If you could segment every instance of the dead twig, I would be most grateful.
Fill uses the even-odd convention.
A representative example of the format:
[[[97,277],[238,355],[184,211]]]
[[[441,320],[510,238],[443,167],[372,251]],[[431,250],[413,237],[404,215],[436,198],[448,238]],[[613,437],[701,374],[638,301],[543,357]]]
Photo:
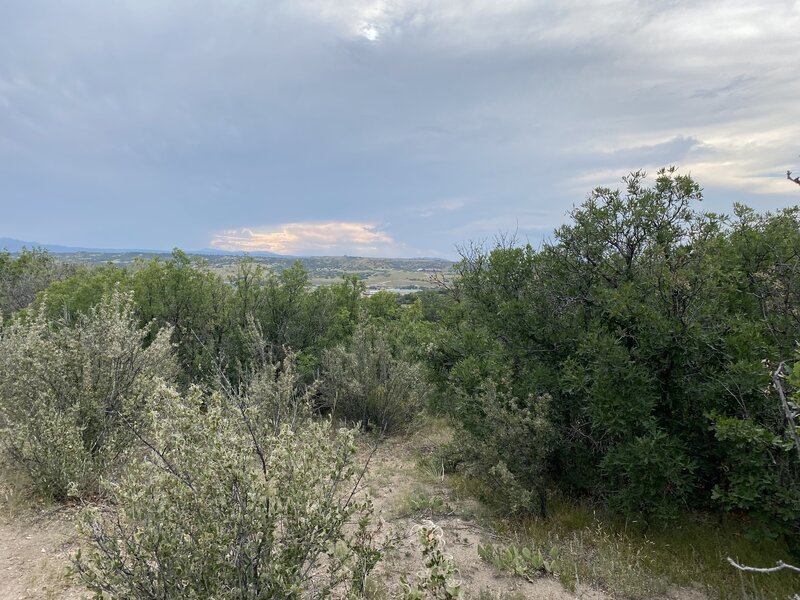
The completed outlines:
[[[800,437],[797,432],[797,425],[795,421],[795,414],[786,397],[783,385],[784,374],[786,367],[785,362],[781,362],[773,374],[773,382],[778,392],[781,402],[783,411],[787,421],[787,430],[793,440],[799,459],[800,457]]]
[[[744,565],[741,565],[729,557],[727,559],[729,563],[737,569],[744,572],[759,573],[775,573],[784,570],[788,570],[796,573],[800,573],[800,568],[783,562],[779,560],[774,567],[752,567]]]

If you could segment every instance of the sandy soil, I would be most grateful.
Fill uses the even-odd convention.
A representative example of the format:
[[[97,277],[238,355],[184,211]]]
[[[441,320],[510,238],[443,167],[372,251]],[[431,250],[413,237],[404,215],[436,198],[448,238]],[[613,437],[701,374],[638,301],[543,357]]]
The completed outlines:
[[[423,432],[412,438],[385,441],[372,458],[368,474],[368,485],[376,510],[387,523],[403,535],[401,546],[379,571],[379,576],[390,596],[399,591],[399,578],[403,575],[411,578],[420,569],[422,562],[415,529],[423,519],[430,519],[442,528],[447,544],[445,550],[452,558],[458,569],[458,577],[468,598],[477,598],[484,590],[497,599],[507,595],[534,600],[564,600],[571,599],[602,600],[608,598],[603,592],[579,585],[575,593],[569,593],[554,577],[543,577],[533,581],[504,575],[478,557],[478,545],[487,541],[496,541],[494,532],[481,525],[473,516],[477,507],[470,501],[456,500],[445,486],[431,477],[422,477],[417,469],[415,456],[420,448],[433,447],[441,443],[436,432]],[[408,515],[407,498],[433,495],[442,499],[444,508],[436,514],[426,514],[425,510]]]
[[[74,511],[67,509],[51,511],[15,511],[13,515],[3,514],[0,518],[0,600],[40,599],[59,600],[76,600],[82,597],[82,588],[71,584],[67,571],[70,553],[75,550],[77,538],[73,521]]]

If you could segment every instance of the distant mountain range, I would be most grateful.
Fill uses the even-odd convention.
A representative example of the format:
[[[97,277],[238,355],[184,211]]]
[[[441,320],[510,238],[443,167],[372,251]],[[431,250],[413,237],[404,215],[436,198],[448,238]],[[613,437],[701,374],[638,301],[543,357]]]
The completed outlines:
[[[74,247],[42,243],[34,241],[23,241],[6,237],[0,237],[0,251],[5,250],[12,253],[21,252],[23,248],[31,249],[36,248],[42,248],[54,254],[90,253],[113,254],[127,253],[146,254],[169,254],[172,250],[134,249]],[[250,252],[236,252],[213,249],[202,249],[198,250],[186,250],[187,254],[202,255],[231,256],[239,256],[244,255],[283,258],[292,258],[284,255],[264,251]]]

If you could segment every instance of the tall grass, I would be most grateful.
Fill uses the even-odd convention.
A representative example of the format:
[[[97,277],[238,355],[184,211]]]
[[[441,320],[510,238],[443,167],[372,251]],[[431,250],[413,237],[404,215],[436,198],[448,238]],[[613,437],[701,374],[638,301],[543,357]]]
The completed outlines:
[[[583,584],[603,589],[615,598],[641,599],[662,596],[676,587],[695,589],[707,597],[722,600],[785,600],[800,592],[800,576],[787,572],[766,575],[740,573],[727,562],[729,555],[743,565],[772,566],[778,560],[789,561],[791,557],[784,542],[767,540],[755,541],[746,536],[748,522],[728,516],[700,514],[685,514],[668,526],[657,527],[619,518],[597,507],[555,494],[550,495],[548,518],[509,519],[492,502],[492,490],[479,480],[460,474],[444,474],[440,451],[450,437],[446,421],[435,420],[422,430],[437,433],[427,437],[438,442],[420,448],[418,454],[418,471],[423,478],[441,480],[449,490],[452,501],[460,503],[468,499],[480,499],[480,508],[472,514],[512,542],[548,551],[556,546],[562,565],[561,582],[568,588]]]
[[[745,524],[735,519],[690,514],[682,516],[679,521],[663,527],[645,527],[639,523],[628,522],[568,499],[553,497],[551,515],[546,519],[536,518],[523,521],[496,520],[497,529],[522,543],[543,548],[558,547],[565,574],[564,581],[588,584],[606,590],[614,596],[635,599],[662,596],[675,587],[695,588],[710,598],[729,599],[768,600],[789,598],[800,590],[800,577],[787,572],[768,575],[740,573],[727,562],[728,556],[749,565],[772,565],[779,559],[787,560],[789,550],[779,541],[754,541],[744,536]]]

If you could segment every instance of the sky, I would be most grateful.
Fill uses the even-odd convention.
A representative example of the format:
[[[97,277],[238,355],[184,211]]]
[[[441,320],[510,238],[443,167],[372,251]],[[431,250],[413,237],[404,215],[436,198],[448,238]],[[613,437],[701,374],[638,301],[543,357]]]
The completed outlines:
[[[618,186],[626,172],[676,165],[704,188],[703,208],[726,213],[739,201],[764,211],[800,203],[800,188],[785,179],[787,169],[800,173],[800,0],[599,0],[594,2],[519,0],[0,0],[0,236],[61,245],[115,248],[262,250],[295,255],[431,256],[454,258],[467,242],[488,243],[506,233],[537,245],[598,185]]]

